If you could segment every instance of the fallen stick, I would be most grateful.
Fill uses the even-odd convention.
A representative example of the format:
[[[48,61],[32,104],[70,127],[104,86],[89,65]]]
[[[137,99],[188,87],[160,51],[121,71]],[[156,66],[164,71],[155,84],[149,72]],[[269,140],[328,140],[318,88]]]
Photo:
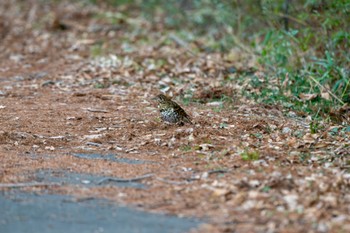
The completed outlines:
[[[83,109],[88,111],[91,112],[96,112],[105,113],[109,113],[109,111],[104,109],[99,109],[87,108],[83,108]]]
[[[116,178],[110,177],[104,178],[97,182],[97,184],[100,184],[111,181],[114,182],[134,182],[149,178],[153,177],[156,175],[152,173],[151,174],[147,174],[142,176],[131,178]],[[186,181],[173,181],[157,177],[155,177],[155,179],[164,183],[166,183],[174,185],[182,185],[190,183],[190,182],[195,180],[199,180],[202,178],[197,178],[191,177],[193,178],[187,178]],[[208,175],[216,173],[226,173],[229,171],[227,170],[217,169],[219,170],[213,170],[206,172],[209,174]]]
[[[133,182],[138,181],[149,178],[154,176],[154,174],[147,174],[142,176],[131,178],[125,178],[127,179],[121,178],[116,178],[110,177],[104,178],[97,182],[97,184],[99,184],[110,181],[117,182]]]
[[[222,169],[218,169],[216,170],[212,170],[208,171],[208,174],[223,173],[228,173],[229,171],[230,170]]]

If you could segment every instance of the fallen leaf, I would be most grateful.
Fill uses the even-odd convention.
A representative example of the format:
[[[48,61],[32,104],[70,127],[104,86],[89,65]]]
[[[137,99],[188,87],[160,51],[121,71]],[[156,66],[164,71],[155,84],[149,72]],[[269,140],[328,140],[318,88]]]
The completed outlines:
[[[300,95],[299,93],[299,98],[304,101],[308,101],[316,98],[317,96],[317,94],[307,94],[301,93]]]
[[[331,99],[330,94],[327,92],[323,92],[322,94],[321,92],[321,96],[323,99],[330,100]]]

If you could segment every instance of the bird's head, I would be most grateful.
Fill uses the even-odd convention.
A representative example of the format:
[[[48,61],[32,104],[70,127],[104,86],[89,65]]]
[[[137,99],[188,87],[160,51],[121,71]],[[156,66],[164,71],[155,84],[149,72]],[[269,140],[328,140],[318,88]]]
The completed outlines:
[[[171,100],[171,98],[166,96],[164,94],[160,94],[155,97],[151,99],[161,104],[167,102]]]

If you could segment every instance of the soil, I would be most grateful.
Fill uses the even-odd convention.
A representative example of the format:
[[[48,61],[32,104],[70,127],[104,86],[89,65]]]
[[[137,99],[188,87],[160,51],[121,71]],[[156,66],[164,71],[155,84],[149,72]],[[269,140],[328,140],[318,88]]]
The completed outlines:
[[[169,43],[163,29],[137,18],[121,19],[118,25],[111,24],[108,19],[95,17],[108,11],[106,7],[80,3],[29,1],[14,1],[0,2],[0,30],[1,34],[0,57],[0,184],[9,184],[43,182],[36,176],[41,170],[62,171],[123,179],[132,179],[149,175],[136,181],[148,188],[111,185],[100,185],[88,186],[55,182],[46,186],[28,186],[19,189],[26,192],[70,195],[79,198],[104,198],[120,204],[152,212],[199,218],[208,222],[199,227],[195,232],[333,232],[350,231],[350,215],[349,177],[344,168],[344,156],[347,152],[348,134],[338,137],[326,133],[310,134],[310,119],[284,110],[277,106],[269,106],[252,102],[239,94],[243,87],[237,83],[220,84],[225,80],[221,72],[231,65],[240,66],[250,57],[238,54],[237,63],[225,61],[221,54],[201,54],[195,57],[184,48],[175,43]],[[161,123],[156,105],[151,99],[164,90],[190,114],[194,124],[181,126]],[[184,102],[190,89],[200,101]],[[221,102],[214,98],[221,93],[231,97],[229,102]],[[99,158],[85,157],[76,154],[99,155]],[[98,56],[92,55],[97,48],[103,50]],[[119,8],[108,9],[117,15]],[[1,188],[6,191],[13,188]]]

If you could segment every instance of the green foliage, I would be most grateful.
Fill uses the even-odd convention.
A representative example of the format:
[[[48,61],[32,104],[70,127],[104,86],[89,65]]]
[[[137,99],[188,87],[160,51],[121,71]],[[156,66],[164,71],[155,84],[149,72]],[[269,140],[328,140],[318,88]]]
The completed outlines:
[[[220,123],[219,127],[220,129],[224,129],[228,127],[229,126],[225,123]]]
[[[99,82],[94,84],[94,88],[99,89],[107,88],[108,87],[104,84]]]
[[[241,158],[245,161],[253,161],[258,160],[260,156],[258,151],[250,150],[246,150],[241,154]]]
[[[271,190],[271,187],[269,186],[264,186],[261,191],[267,193]]]
[[[98,57],[102,55],[103,53],[102,44],[100,43],[98,44],[92,45],[90,49],[90,53],[92,57]]]
[[[319,132],[320,130],[320,126],[319,122],[315,121],[312,121],[310,124],[310,130],[311,134],[314,134]]]
[[[189,145],[183,145],[185,146],[181,146],[180,149],[182,151],[187,152],[192,150],[192,147]]]
[[[342,104],[341,100],[345,101],[348,96],[349,86],[349,69],[348,64],[350,56],[346,51],[350,50],[349,41],[349,33],[344,31],[350,19],[349,15],[350,11],[350,4],[345,1],[334,1],[331,3],[323,3],[320,1],[308,1],[303,5],[299,5],[298,1],[292,4],[294,8],[299,7],[300,11],[296,13],[293,19],[296,22],[291,24],[294,28],[288,31],[278,30],[272,28],[265,34],[261,52],[260,61],[263,65],[267,66],[276,76],[269,79],[268,82],[272,82],[283,83],[287,74],[289,78],[287,86],[278,86],[279,91],[274,93],[269,85],[262,90],[262,99],[267,95],[263,93],[270,93],[269,101],[283,102],[281,104],[289,103],[295,108],[311,113],[315,113],[315,106],[321,109],[321,113],[328,114],[330,107],[335,104]],[[339,100],[332,98],[333,100],[318,98],[311,101],[301,102],[298,100],[298,96],[303,93],[313,93],[317,94],[330,91],[340,98]]]
[[[301,153],[299,157],[300,162],[305,163],[311,158],[311,154],[309,153]]]

